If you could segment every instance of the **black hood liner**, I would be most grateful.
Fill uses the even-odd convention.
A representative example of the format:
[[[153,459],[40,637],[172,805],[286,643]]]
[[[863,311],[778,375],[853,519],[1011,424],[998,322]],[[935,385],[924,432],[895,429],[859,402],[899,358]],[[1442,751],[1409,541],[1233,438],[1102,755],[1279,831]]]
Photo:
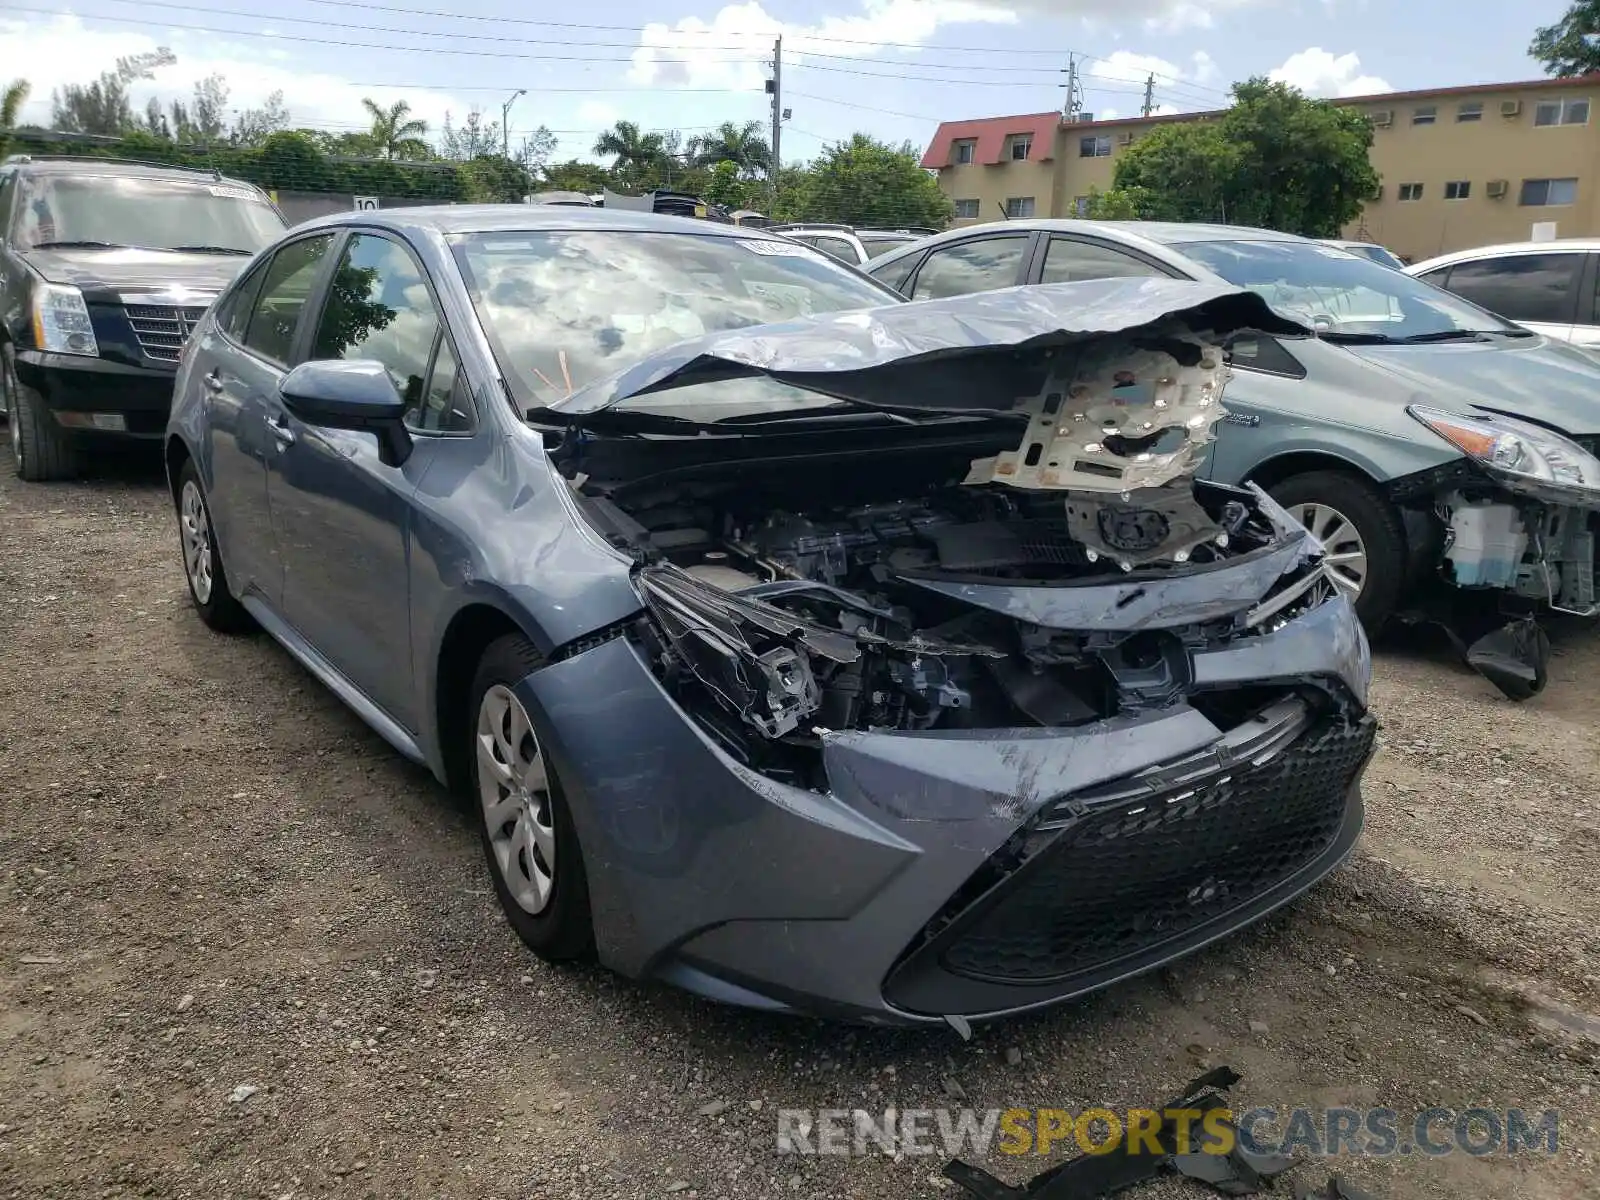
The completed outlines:
[[[1223,345],[1237,335],[1309,336],[1309,328],[1276,314],[1259,295],[1233,286],[1159,278],[1125,278],[1007,289],[944,299],[886,305],[716,333],[678,343],[529,416],[560,423],[665,390],[730,379],[763,376],[827,396],[873,408],[917,412],[1008,410],[1017,396],[1036,390],[1056,350],[1114,337],[1133,341],[1176,319],[1205,341]]]

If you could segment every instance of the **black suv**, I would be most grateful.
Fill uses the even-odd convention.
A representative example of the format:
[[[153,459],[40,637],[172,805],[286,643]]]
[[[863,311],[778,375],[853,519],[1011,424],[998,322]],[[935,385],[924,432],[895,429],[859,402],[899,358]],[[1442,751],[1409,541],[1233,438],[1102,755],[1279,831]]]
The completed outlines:
[[[84,452],[99,438],[160,438],[164,432],[181,351],[190,330],[220,291],[258,251],[280,235],[288,224],[267,195],[252,185],[211,172],[101,158],[59,158],[14,155],[0,165],[0,412],[8,418],[17,474],[25,480],[60,479],[76,474]]]

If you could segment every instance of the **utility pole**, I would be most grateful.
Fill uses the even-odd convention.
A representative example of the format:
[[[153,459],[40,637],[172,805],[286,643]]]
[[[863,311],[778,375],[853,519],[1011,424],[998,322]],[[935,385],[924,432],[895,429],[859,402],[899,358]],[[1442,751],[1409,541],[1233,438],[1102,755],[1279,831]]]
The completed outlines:
[[[1153,94],[1155,81],[1154,73],[1147,75],[1142,108],[1142,116],[1147,117],[1151,116],[1154,106]]]
[[[1067,75],[1066,96],[1062,109],[1062,120],[1069,123],[1077,120],[1082,108],[1082,99],[1076,54],[1069,54],[1069,67],[1063,73]]]
[[[526,94],[526,89],[519,89],[506,100],[502,107],[502,129],[503,157],[509,159],[509,111],[517,98]]]
[[[774,201],[776,196],[781,158],[781,126],[783,115],[781,80],[782,58],[782,38],[780,34],[775,41],[772,68],[772,77],[767,83],[767,90],[771,97],[771,161],[769,181]]]

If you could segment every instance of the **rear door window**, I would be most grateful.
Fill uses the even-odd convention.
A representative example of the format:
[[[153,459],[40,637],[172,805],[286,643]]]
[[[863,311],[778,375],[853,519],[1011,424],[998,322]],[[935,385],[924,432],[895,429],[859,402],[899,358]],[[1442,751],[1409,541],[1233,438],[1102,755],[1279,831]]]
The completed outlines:
[[[1574,251],[1503,256],[1456,263],[1449,274],[1449,290],[1510,321],[1567,324],[1574,322],[1578,283],[1584,260],[1583,255]]]
[[[915,281],[912,298],[918,300],[962,295],[998,289],[1016,285],[1029,246],[1031,234],[1010,234],[976,239],[933,250],[924,261]]]
[[[1109,278],[1162,276],[1163,272],[1130,254],[1104,246],[1063,237],[1052,237],[1048,246],[1040,282],[1045,284],[1094,280]]]
[[[289,243],[275,254],[265,273],[259,295],[253,304],[244,339],[249,348],[275,364],[286,367],[290,360],[300,319],[332,240],[332,235],[323,235]]]
[[[811,240],[811,244],[816,248],[843,262],[853,266],[858,264],[859,258],[853,246],[849,241],[836,237],[821,235]]]

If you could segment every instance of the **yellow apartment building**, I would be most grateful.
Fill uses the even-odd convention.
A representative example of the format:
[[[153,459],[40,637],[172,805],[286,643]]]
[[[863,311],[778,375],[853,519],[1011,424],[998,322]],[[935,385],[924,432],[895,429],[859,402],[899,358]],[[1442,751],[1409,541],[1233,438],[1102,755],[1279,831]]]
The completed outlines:
[[[1551,237],[1600,236],[1600,77],[1465,86],[1349,98],[1340,102],[1367,113],[1376,127],[1371,159],[1382,180],[1380,193],[1345,231],[1345,237],[1375,241],[1412,260],[1492,243]],[[1219,111],[1144,118],[1064,121],[1057,112],[941,123],[921,164],[938,172],[941,189],[955,202],[958,225],[1011,217],[1081,215],[1091,190],[1111,188],[1118,155],[1162,123],[1213,119]]]

